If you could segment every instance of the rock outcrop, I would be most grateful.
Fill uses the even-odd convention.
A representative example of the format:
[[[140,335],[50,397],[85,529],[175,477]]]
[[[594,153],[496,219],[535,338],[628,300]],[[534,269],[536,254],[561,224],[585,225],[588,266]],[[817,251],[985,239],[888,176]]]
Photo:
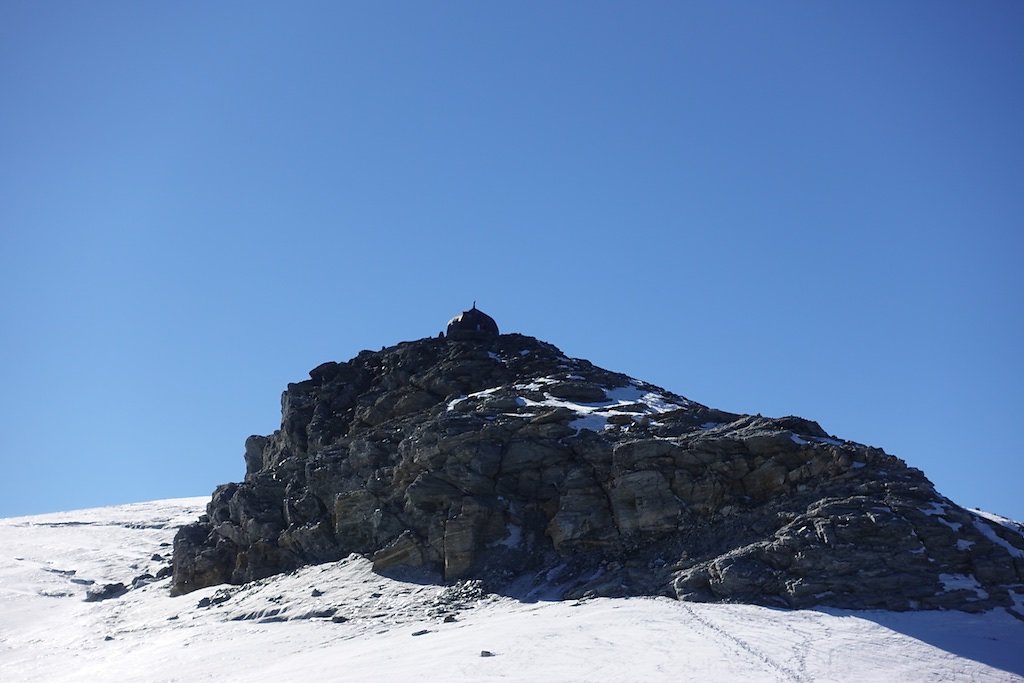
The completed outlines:
[[[795,607],[982,610],[1024,604],[1024,538],[1020,526],[963,509],[937,493],[922,473],[878,449],[834,438],[808,419],[738,415],[709,408],[653,385],[567,357],[550,344],[516,333],[498,336],[429,338],[359,355],[346,363],[324,363],[282,394],[282,426],[270,436],[250,436],[245,445],[246,480],[218,487],[202,520],[181,529],[174,542],[173,583],[176,594],[219,583],[240,583],[358,552],[372,558],[379,572],[413,566],[447,581],[476,577],[493,589],[546,583],[561,596],[668,595],[687,600],[720,600]]]

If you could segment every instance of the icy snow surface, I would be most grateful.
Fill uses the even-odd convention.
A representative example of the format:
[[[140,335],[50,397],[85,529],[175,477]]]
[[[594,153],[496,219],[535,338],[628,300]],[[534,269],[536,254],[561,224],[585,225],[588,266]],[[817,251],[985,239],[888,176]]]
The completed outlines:
[[[691,403],[684,399],[670,398],[633,379],[628,385],[605,390],[605,399],[597,402],[586,403],[557,398],[545,392],[545,388],[561,380],[549,377],[541,377],[527,383],[514,384],[512,388],[518,392],[543,392],[543,400],[534,400],[519,396],[515,397],[521,407],[546,409],[567,408],[579,417],[569,422],[569,426],[579,431],[585,429],[597,432],[608,427],[608,418],[614,415],[655,417],[659,414],[688,407]],[[469,399],[484,398],[502,390],[503,386],[497,386],[453,399],[447,404],[447,411],[453,411],[461,403]],[[513,417],[527,418],[536,416],[537,412],[505,413]],[[560,379],[577,380],[585,379],[575,374]],[[707,425],[717,426],[716,422]]]
[[[940,574],[939,578],[942,583],[945,590],[949,591],[966,590],[975,592],[980,599],[985,599],[989,597],[988,594],[977,581],[973,575],[953,574]]]
[[[165,563],[176,527],[197,517],[207,499],[196,498],[0,520],[0,681],[188,681],[416,681],[900,681],[1024,681],[1024,624],[1000,610],[978,615],[955,612],[886,613],[831,610],[788,611],[750,606],[681,603],[665,598],[597,599],[580,602],[523,601],[504,596],[481,596],[473,591],[375,575],[366,560],[355,556],[242,586],[212,587],[171,599],[166,579],[137,588],[116,599],[84,603],[87,588],[155,572]],[[975,589],[974,577],[954,575],[945,578],[949,589]]]
[[[976,529],[992,542],[1004,548],[1013,557],[1024,559],[1024,552],[1009,543],[999,536],[983,519],[992,519],[993,516],[979,516],[983,518],[981,519],[977,518],[972,521]]]
[[[568,408],[580,416],[568,424],[578,431],[585,429],[597,432],[607,427],[609,417],[613,415],[623,415],[632,416],[637,414],[636,406],[643,406],[641,414],[651,416],[688,407],[690,403],[683,399],[675,400],[640,385],[637,380],[631,380],[631,383],[625,386],[605,390],[606,400],[592,403],[577,402],[558,398],[546,393],[544,399],[539,401],[521,398],[522,404],[528,407],[559,408]],[[550,378],[543,378],[532,383],[515,385],[514,389],[535,391],[542,390],[544,386],[556,382]]]

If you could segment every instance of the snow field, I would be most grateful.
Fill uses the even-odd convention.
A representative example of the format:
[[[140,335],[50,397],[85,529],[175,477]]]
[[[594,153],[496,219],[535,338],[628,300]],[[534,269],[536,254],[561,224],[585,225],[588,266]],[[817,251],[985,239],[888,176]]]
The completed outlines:
[[[199,498],[0,520],[0,680],[7,681],[373,681],[895,681],[1024,681],[1024,623],[999,610],[978,615],[955,612],[888,613],[829,610],[783,611],[752,606],[681,603],[665,598],[598,599],[575,602],[523,602],[510,597],[475,594],[469,586],[451,588],[375,575],[368,561],[356,556],[238,587],[210,587],[182,597],[168,598],[168,579],[145,585],[113,600],[83,602],[88,586],[124,581],[164,565],[152,555],[169,556],[169,544],[178,525],[193,520],[207,500]]]

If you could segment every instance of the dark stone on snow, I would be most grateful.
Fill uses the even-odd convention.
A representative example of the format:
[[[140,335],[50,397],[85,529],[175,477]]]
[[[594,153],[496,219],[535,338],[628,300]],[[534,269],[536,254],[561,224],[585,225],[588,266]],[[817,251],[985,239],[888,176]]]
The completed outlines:
[[[136,589],[140,588],[156,580],[156,577],[149,573],[145,573],[134,578],[131,583],[131,588]]]
[[[84,600],[86,602],[94,602],[117,598],[125,594],[128,590],[123,583],[116,583],[104,584],[103,586],[89,589]]]

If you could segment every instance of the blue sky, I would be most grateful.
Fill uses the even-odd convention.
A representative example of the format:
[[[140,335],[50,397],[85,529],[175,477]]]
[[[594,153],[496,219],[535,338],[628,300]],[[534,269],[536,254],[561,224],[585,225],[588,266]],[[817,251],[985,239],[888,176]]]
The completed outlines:
[[[0,516],[206,493],[242,477],[244,437],[278,427],[280,390],[323,361],[434,334],[475,299],[504,328],[548,340],[566,351],[725,410],[815,418],[830,433],[883,448],[924,471],[953,500],[1024,520],[1019,429],[1024,400],[1024,274],[1024,6],[1016,2],[479,3],[9,2],[0,3],[0,461]]]

